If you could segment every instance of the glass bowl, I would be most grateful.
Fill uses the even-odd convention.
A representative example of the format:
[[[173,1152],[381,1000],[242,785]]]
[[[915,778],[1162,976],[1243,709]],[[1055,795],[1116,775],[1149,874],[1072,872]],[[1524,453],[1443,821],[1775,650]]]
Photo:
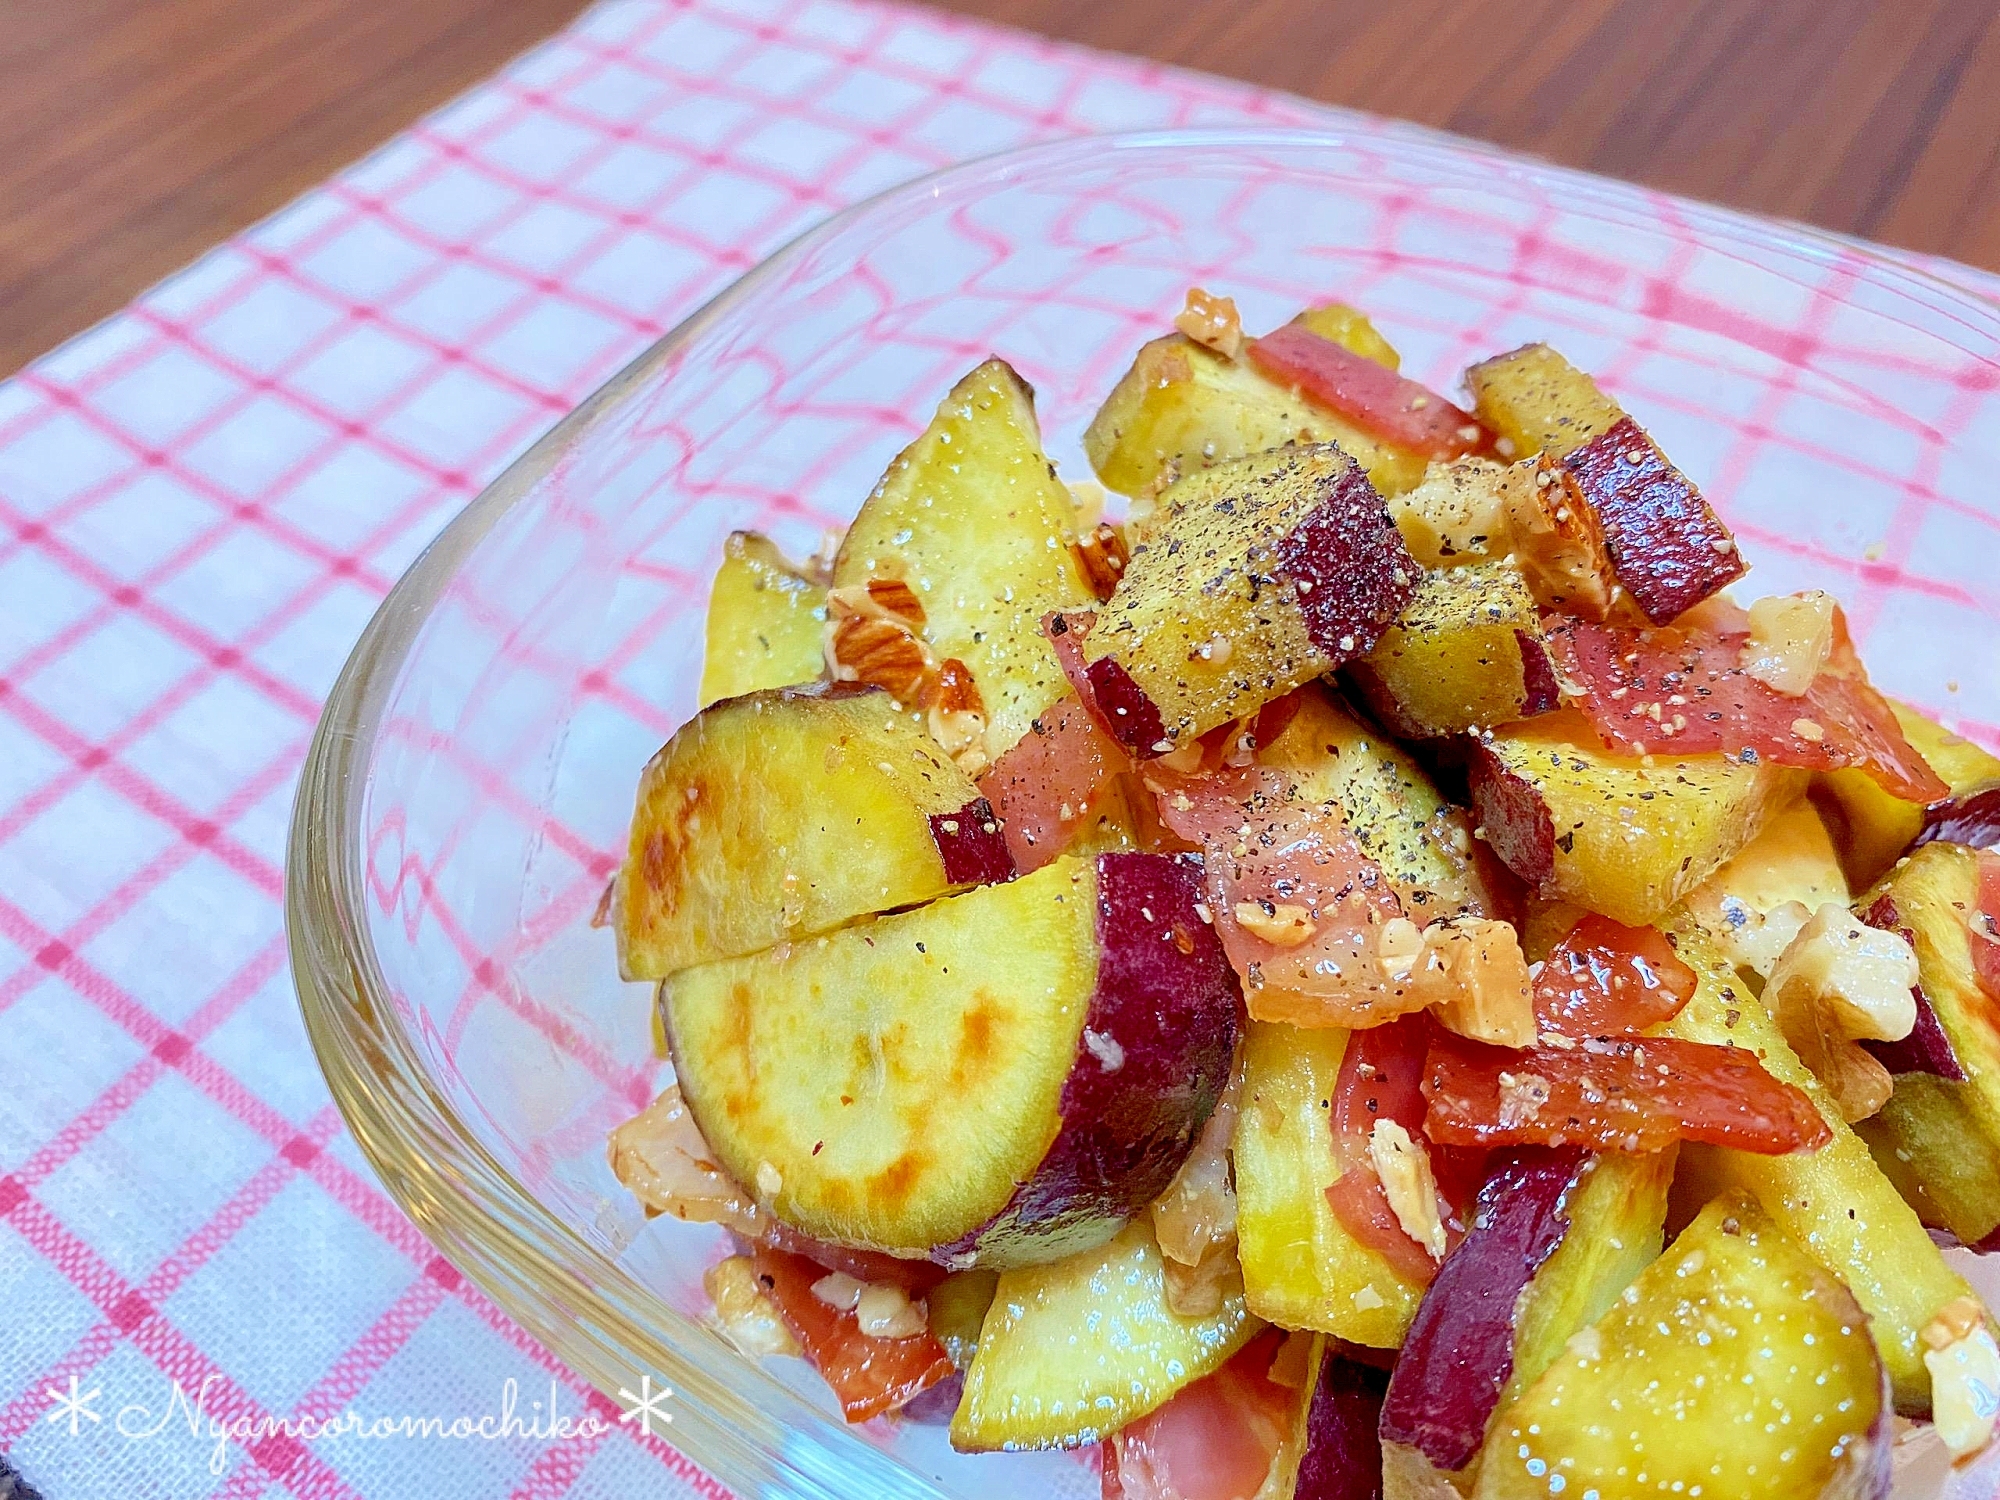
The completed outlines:
[[[620,848],[639,767],[695,706],[707,580],[730,529],[760,527],[799,555],[853,511],[956,376],[991,350],[1033,382],[1050,451],[1068,476],[1085,477],[1081,429],[1140,341],[1163,332],[1190,282],[1235,296],[1250,328],[1272,326],[1308,300],[1338,297],[1367,307],[1420,379],[1449,390],[1470,358],[1545,337],[1604,378],[1735,524],[1762,592],[1824,584],[1844,598],[1880,682],[1991,743],[2000,741],[2000,503],[2000,311],[1949,285],[1844,242],[1421,136],[1227,130],[1069,141],[979,161],[885,194],[807,233],[675,330],[554,429],[447,528],[383,603],[334,688],[305,767],[289,853],[288,917],[295,977],[313,1041],[346,1121],[392,1195],[455,1264],[567,1364],[601,1389],[671,1386],[676,1446],[743,1497],[1091,1496],[1098,1482],[1087,1456],[952,1456],[939,1430],[883,1422],[849,1430],[802,1364],[747,1362],[704,1323],[700,1274],[722,1251],[718,1232],[646,1219],[606,1168],[604,1135],[664,1082],[650,1043],[649,990],[617,981],[609,935],[588,922]]]

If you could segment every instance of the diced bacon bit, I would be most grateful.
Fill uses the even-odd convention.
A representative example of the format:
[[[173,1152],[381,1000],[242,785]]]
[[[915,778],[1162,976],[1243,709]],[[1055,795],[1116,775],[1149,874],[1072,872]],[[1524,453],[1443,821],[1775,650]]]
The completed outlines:
[[[840,1401],[847,1421],[857,1424],[899,1408],[926,1389],[950,1377],[955,1369],[942,1344],[921,1324],[914,1332],[899,1336],[871,1336],[862,1329],[857,1311],[843,1310],[818,1295],[816,1287],[828,1280],[825,1269],[808,1258],[761,1245],[752,1256],[760,1287],[771,1297],[792,1334]]]
[[[1232,361],[1242,353],[1244,341],[1240,316],[1233,300],[1225,296],[1217,296],[1197,287],[1187,291],[1184,308],[1174,318],[1175,327],[1189,339]]]
[[[1672,1019],[1696,993],[1699,977],[1678,956],[1665,934],[1654,928],[1631,928],[1594,913],[1581,919],[1557,945],[1534,979],[1535,1023],[1541,1032],[1577,1039],[1638,1034]]]
[[[770,1220],[743,1186],[730,1177],[716,1162],[684,1102],[677,1084],[664,1090],[645,1111],[617,1127],[609,1138],[608,1155],[613,1173],[650,1213],[670,1215],[690,1222],[719,1224],[751,1239],[763,1238]]]
[[[1592,1040],[1569,1048],[1538,1047],[1524,1052],[1481,1046],[1441,1032],[1434,1035],[1424,1073],[1425,1133],[1434,1144],[1469,1146],[1578,1145],[1601,1151],[1652,1152],[1683,1139],[1765,1154],[1817,1149],[1831,1139],[1830,1129],[1807,1094],[1774,1078],[1748,1050],[1664,1038]],[[1531,1119],[1505,1107],[1502,1074],[1521,1080],[1532,1074],[1549,1090]]]
[[[1801,697],[1808,691],[1828,659],[1833,645],[1835,600],[1823,591],[1814,590],[1787,596],[1773,596],[1757,600],[1749,608],[1749,634],[1740,651],[1743,672],[1787,697]]]
[[[1436,1184],[1426,1148],[1395,1120],[1377,1120],[1369,1140],[1370,1159],[1390,1207],[1403,1231],[1429,1253],[1433,1260],[1442,1260],[1446,1249],[1446,1234],[1439,1208]]]
[[[1814,770],[1859,767],[1893,796],[1926,805],[1948,794],[1948,786],[1906,740],[1886,700],[1869,685],[1836,606],[1832,654],[1803,697],[1786,697],[1744,671],[1741,658],[1748,630],[1626,629],[1568,620],[1550,627],[1545,640],[1560,673],[1575,689],[1574,701],[1608,745],[1639,755],[1660,745],[1662,718],[1673,724],[1673,749],[1678,755],[1720,751],[1741,759]]]
[[[1977,1303],[1965,1297],[1946,1305],[1920,1335],[1925,1348],[1923,1359],[1932,1380],[1933,1421],[1937,1434],[1955,1461],[1970,1457],[1991,1443],[2000,1409],[2000,1351]]]
[[[757,1279],[751,1256],[737,1255],[725,1259],[704,1272],[703,1283],[723,1332],[740,1351],[750,1357],[801,1354],[801,1348],[782,1319],[776,1306]]]
[[[1473,416],[1432,390],[1295,322],[1248,343],[1249,358],[1265,375],[1391,445],[1433,459],[1454,459],[1480,449],[1488,438]]]
[[[1887,1102],[1895,1083],[1886,1066],[1858,1043],[1865,1041],[1894,1042],[1909,1036],[1918,1019],[1913,991],[1920,978],[1918,959],[1903,934],[1862,924],[1844,906],[1826,904],[1804,925],[1770,972],[1763,999],[1794,1049],[1826,1086],[1849,1123],[1875,1115]]]
[[[1282,1330],[1266,1329],[1216,1371],[1184,1387],[1160,1407],[1107,1438],[1103,1446],[1102,1500],[1249,1500],[1270,1492],[1266,1487],[1295,1460],[1301,1388],[1277,1377],[1283,1363]]]
[[[1551,1087],[1547,1079],[1531,1072],[1513,1073],[1502,1071],[1499,1076],[1500,1094],[1499,1123],[1505,1128],[1511,1129],[1536,1121],[1551,1096]]]
[[[1079,569],[1098,600],[1103,601],[1112,597],[1129,561],[1129,550],[1120,528],[1108,522],[1099,522],[1071,544]]]
[[[1128,758],[1072,693],[1036,719],[1029,732],[978,778],[978,790],[994,807],[1009,852],[1021,874],[1030,873],[1055,859],[1089,825],[1090,817],[1115,791],[1115,778],[1130,766]]]

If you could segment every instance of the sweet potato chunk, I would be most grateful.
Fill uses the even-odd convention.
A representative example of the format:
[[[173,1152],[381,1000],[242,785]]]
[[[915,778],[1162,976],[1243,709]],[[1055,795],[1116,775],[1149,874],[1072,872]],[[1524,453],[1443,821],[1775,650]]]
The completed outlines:
[[[678,970],[827,930],[862,915],[933,898],[967,885],[1006,878],[1013,870],[991,808],[924,730],[878,689],[817,685],[760,692],[714,704],[681,728],[642,774],[625,864],[616,881],[612,915],[622,972],[629,979],[661,979]]]
[[[724,698],[811,681],[822,675],[825,587],[784,558],[770,539],[757,533],[739,531],[730,534],[709,598],[700,700],[703,708]]]
[[[1916,950],[1920,969],[1920,1032],[1927,1022],[1941,1033],[1926,1047],[1904,1043],[1869,1048],[1895,1075],[1895,1092],[1878,1117],[1865,1123],[1860,1132],[1921,1217],[1972,1245],[2000,1230],[2000,995],[1990,994],[1975,969],[1974,945],[1988,941],[1974,929],[1981,909],[1981,863],[2000,856],[1978,854],[1952,843],[1921,846],[1855,905],[1872,924],[1905,933]]]
[[[1507,724],[1555,709],[1559,702],[1557,684],[1541,642],[1541,625],[1535,602],[1519,569],[1503,561],[1427,572],[1399,616],[1372,651],[1345,669],[1371,708],[1389,729],[1405,738],[1427,738]]]
[[[1200,889],[1187,865],[1162,855],[1131,853],[1062,859],[1031,875],[753,955],[681,971],[662,988],[669,1041],[685,1100],[720,1164],[779,1219],[817,1240],[961,1267],[1037,1263],[1101,1243],[1170,1183],[1225,1086],[1235,1051],[1239,995],[1217,940],[1195,911]]]
[[[1746,1195],[1719,1198],[1495,1422],[1474,1493],[1481,1500],[1543,1500],[1553,1492],[1628,1500],[1667,1494],[1729,1496],[1733,1500],[1806,1500],[1887,1495],[1890,1431],[1882,1368],[1865,1330],[1865,1318],[1845,1288],[1785,1237]]]
[[[1410,1330],[1389,1387],[1381,1428],[1385,1442],[1411,1452],[1391,1455],[1407,1472],[1463,1475],[1485,1439],[1491,1414],[1542,1375],[1572,1335],[1598,1318],[1659,1251],[1674,1155],[1594,1156],[1575,1150],[1532,1149],[1503,1159],[1482,1186],[1471,1230],[1441,1268]]]
[[[1721,755],[1641,758],[1607,753],[1581,718],[1563,710],[1499,730],[1475,748],[1471,773],[1472,799],[1489,844],[1510,869],[1545,897],[1561,898],[1635,927],[1650,924],[1744,847],[1805,788],[1806,773],[1779,767],[1731,762]]]
[[[1585,375],[1547,345],[1532,345],[1472,367],[1467,376],[1481,420],[1501,435],[1516,456],[1545,451],[1560,461],[1578,496],[1598,519],[1617,581],[1649,620],[1660,624],[1672,620],[1745,573],[1733,536],[1694,486],[1670,462],[1650,437]]]
[[[1399,450],[1262,373],[1247,359],[1229,359],[1178,334],[1146,343],[1092,421],[1084,436],[1084,448],[1100,480],[1110,489],[1134,497],[1154,494],[1173,480],[1214,464],[1288,445],[1333,442],[1353,456],[1381,492],[1393,495],[1420,482],[1427,462],[1421,454]]]
[[[1232,1277],[1217,1313],[1183,1318],[1167,1305],[1165,1263],[1147,1220],[1130,1223],[1105,1245],[1047,1265],[1005,1272],[1000,1278],[966,1377],[964,1396],[951,1425],[951,1441],[961,1452],[1069,1447],[1091,1443],[1162,1405],[1177,1391],[1219,1367],[1262,1326],[1247,1310],[1240,1283]]]
[[[914,590],[924,609],[924,636],[939,660],[957,659],[969,668],[985,708],[987,758],[998,759],[1067,689],[1040,626],[1045,614],[1094,601],[1095,595],[1072,550],[1077,511],[1042,449],[1030,387],[1004,362],[991,359],[968,374],[944,400],[926,431],[896,458],[855,519],[834,562],[834,586],[849,589],[876,579],[901,579]]]
[[[1899,798],[1878,784],[1863,768],[1828,771],[1816,778],[1812,793],[1834,836],[1851,884],[1858,890],[1873,884],[1926,829],[1928,818],[1925,805]],[[1951,800],[1974,796],[1990,787],[2000,787],[2000,759],[1976,744],[1953,733],[1906,704],[1889,699],[1889,706],[1907,741],[1949,786]]]
[[[1238,1204],[1239,1250],[1250,1308],[1260,1316],[1287,1327],[1320,1329],[1359,1344],[1390,1348],[1398,1346],[1422,1295],[1422,1284],[1402,1274],[1390,1259],[1358,1240],[1335,1212],[1326,1192],[1347,1170],[1331,1127],[1330,1112],[1350,1034],[1335,1029],[1307,1030],[1278,1023],[1251,1023],[1246,1044],[1246,1075],[1234,1151]]]
[[[1865,1312],[1893,1389],[1897,1411],[1917,1417],[1929,1411],[1930,1376],[1922,1361],[1921,1331],[1947,1303],[1971,1293],[1966,1283],[1945,1261],[1914,1213],[1882,1174],[1825,1089],[1794,1053],[1761,1003],[1744,988],[1732,965],[1690,921],[1671,928],[1681,956],[1702,980],[1695,996],[1663,1031],[1689,1040],[1749,1048],[1772,1075],[1812,1096],[1833,1137],[1818,1151],[1775,1156],[1694,1145],[1683,1148],[1680,1173],[1709,1192],[1748,1191],[1783,1230],[1846,1284]]]
[[[1140,758],[1166,753],[1283,695],[1373,646],[1407,601],[1419,574],[1377,494],[1351,458],[1330,444],[1282,450],[1218,466],[1184,478],[1163,497],[1164,520],[1134,553],[1117,592],[1092,618],[1057,619],[1051,630],[1084,633],[1076,686],[1115,739]]]

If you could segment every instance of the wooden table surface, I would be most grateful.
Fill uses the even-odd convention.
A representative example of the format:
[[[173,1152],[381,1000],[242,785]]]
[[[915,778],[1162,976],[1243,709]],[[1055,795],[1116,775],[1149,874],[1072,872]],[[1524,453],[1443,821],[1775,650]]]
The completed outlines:
[[[1189,0],[941,0],[946,8],[1456,130],[1590,169],[2000,268],[2000,7],[1991,0]],[[12,0],[0,16],[0,372],[9,371],[121,305],[148,284],[343,165],[576,14],[583,0],[36,0]]]

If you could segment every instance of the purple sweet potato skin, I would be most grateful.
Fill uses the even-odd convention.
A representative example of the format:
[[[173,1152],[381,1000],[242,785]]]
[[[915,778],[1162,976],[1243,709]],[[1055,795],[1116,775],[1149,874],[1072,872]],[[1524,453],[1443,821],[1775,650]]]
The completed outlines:
[[[1977,849],[2000,849],[2000,782],[1986,784],[1930,806],[1925,812],[1923,826],[1913,844],[1920,845],[1940,841],[1951,842]]]
[[[1490,750],[1474,744],[1468,766],[1469,796],[1490,848],[1513,873],[1531,887],[1539,886],[1554,874],[1555,834],[1546,806],[1533,786],[1509,770]]]
[[[945,877],[951,884],[994,884],[1011,879],[1016,871],[992,804],[981,796],[953,814],[932,814],[928,821],[942,861]]]
[[[1671,463],[1637,423],[1626,417],[1561,460],[1600,519],[1617,579],[1651,622],[1664,625],[1746,572],[1730,532],[1694,486]]]
[[[1319,503],[1274,547],[1277,574],[1292,583],[1309,638],[1334,666],[1370,651],[1402,611],[1421,575],[1382,499],[1359,466],[1350,461],[1344,474],[1332,483]]]
[[[1524,685],[1523,717],[1531,717],[1554,711],[1561,705],[1561,692],[1553,664],[1543,643],[1538,637],[1525,631],[1515,631],[1522,658]]]
[[[1325,1357],[1308,1412],[1306,1444],[1297,1477],[1293,1500],[1382,1500],[1383,1468],[1379,1424],[1388,1372],[1342,1358],[1330,1349]]]
[[[1382,1441],[1415,1448],[1440,1470],[1455,1472],[1468,1466],[1485,1439],[1486,1429],[1513,1368],[1514,1311],[1521,1292],[1560,1243],[1569,1226],[1567,1199],[1591,1158],[1578,1148],[1538,1148],[1513,1154],[1488,1176],[1479,1193],[1472,1230],[1442,1265],[1419,1306],[1388,1387],[1380,1427]]]
[[[1095,699],[1100,722],[1123,748],[1138,758],[1150,758],[1161,753],[1159,746],[1168,740],[1160,709],[1113,656],[1104,656],[1089,664],[1085,673]]]
[[[1203,891],[1198,865],[1166,855],[1118,852],[1096,859],[1098,977],[1085,1022],[1083,1043],[1063,1089],[1059,1135],[1035,1171],[993,1221],[961,1239],[935,1248],[931,1259],[954,1268],[974,1263],[1000,1267],[1048,1260],[1051,1244],[1082,1246],[1098,1243],[1164,1190],[1182,1164],[1227,1082],[1239,1035],[1241,1004],[1237,981],[1215,933],[1195,912]]]
[[[1927,1073],[1953,1082],[1965,1082],[1969,1078],[1920,983],[1912,989],[1917,1021],[1908,1036],[1894,1042],[1865,1041],[1860,1044],[1893,1075]],[[1914,944],[1914,934],[1902,925],[1893,895],[1883,894],[1870,907],[1861,920],[1871,927],[1899,933]]]

